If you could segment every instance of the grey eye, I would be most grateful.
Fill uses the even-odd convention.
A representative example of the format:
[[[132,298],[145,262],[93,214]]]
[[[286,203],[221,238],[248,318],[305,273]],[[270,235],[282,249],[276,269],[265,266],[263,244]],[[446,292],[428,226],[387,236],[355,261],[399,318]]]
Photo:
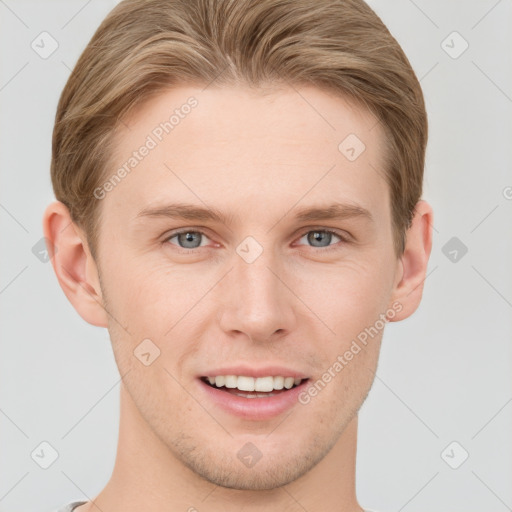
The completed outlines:
[[[333,236],[338,238],[338,239],[342,240],[340,236],[335,233],[328,230],[314,230],[305,234],[302,238],[307,238],[307,242],[311,244],[313,248],[314,247],[328,247],[332,243]]]
[[[198,231],[185,231],[183,232],[177,233],[169,237],[168,241],[170,241],[174,238],[177,238],[179,246],[183,248],[188,248],[193,249],[201,246],[201,239],[204,235]]]

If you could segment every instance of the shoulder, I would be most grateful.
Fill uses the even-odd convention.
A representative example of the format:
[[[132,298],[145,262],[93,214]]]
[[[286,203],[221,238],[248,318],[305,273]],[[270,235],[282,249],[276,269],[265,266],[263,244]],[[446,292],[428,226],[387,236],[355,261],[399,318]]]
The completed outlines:
[[[81,505],[86,503],[86,501],[76,501],[68,504],[52,512],[71,512],[77,507]]]

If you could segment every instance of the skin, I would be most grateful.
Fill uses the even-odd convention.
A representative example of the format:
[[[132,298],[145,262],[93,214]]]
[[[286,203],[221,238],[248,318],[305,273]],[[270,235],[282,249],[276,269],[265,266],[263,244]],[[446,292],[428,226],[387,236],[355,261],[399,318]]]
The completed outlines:
[[[355,493],[355,471],[358,412],[374,381],[383,329],[307,404],[295,403],[289,411],[269,420],[247,420],[222,411],[205,396],[196,377],[225,364],[281,365],[306,374],[314,383],[351,345],[354,338],[395,306],[393,322],[409,317],[419,306],[431,248],[433,213],[429,203],[419,200],[404,252],[399,259],[394,252],[389,191],[381,175],[384,133],[371,114],[332,94],[311,86],[260,91],[244,89],[183,86],[161,93],[132,112],[116,135],[115,166],[121,166],[161,121],[193,95],[199,103],[100,203],[102,213],[97,261],[93,260],[83,232],[71,221],[67,208],[58,201],[48,206],[44,216],[44,235],[59,249],[51,261],[61,286],[78,313],[89,323],[108,328],[122,381],[120,430],[116,462],[110,481],[94,500],[75,509],[79,512],[160,510],[165,511],[276,511],[361,512]],[[137,216],[142,209],[179,201],[216,209],[233,216],[231,223]],[[334,202],[354,203],[369,210],[373,220],[357,217],[303,222],[294,218],[298,208],[327,205]],[[367,148],[351,163],[338,149],[340,142],[353,132]],[[248,264],[235,250],[247,236],[252,236],[264,250],[254,262]],[[134,354],[135,348],[147,337],[160,349],[160,356],[147,367]],[[249,441],[263,454],[253,468],[243,465],[236,454]],[[194,250],[184,237],[169,237],[182,228],[203,233],[196,234]],[[349,241],[334,236],[315,241],[312,232],[335,229]]]

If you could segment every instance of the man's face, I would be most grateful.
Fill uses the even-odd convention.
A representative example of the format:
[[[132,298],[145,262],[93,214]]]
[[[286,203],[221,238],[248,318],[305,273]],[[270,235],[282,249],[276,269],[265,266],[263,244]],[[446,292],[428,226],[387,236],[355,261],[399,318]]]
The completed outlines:
[[[372,384],[382,333],[382,316],[391,306],[391,293],[401,266],[394,253],[389,192],[384,181],[382,132],[374,117],[317,88],[281,89],[265,95],[245,89],[180,87],[155,97],[135,111],[117,133],[116,160],[109,177],[138,151],[137,163],[103,198],[98,264],[115,357],[133,408],[174,457],[202,477],[218,485],[242,489],[268,489],[283,485],[308,472],[328,453],[361,406]],[[243,390],[211,387],[203,378],[234,374],[247,377],[297,376],[306,378],[298,388],[245,398]],[[298,211],[341,204],[368,210],[371,217],[357,214],[328,218],[297,218]],[[212,217],[174,217],[167,214],[177,202],[224,215],[223,222]],[[161,127],[178,108],[172,129]],[[363,345],[360,334],[373,326],[372,334]],[[253,380],[229,378],[242,388]],[[181,108],[192,95],[198,103],[190,108]],[[324,383],[315,394],[308,391],[319,380]],[[281,379],[259,381],[260,385],[279,384]],[[343,357],[352,348],[353,358]]]

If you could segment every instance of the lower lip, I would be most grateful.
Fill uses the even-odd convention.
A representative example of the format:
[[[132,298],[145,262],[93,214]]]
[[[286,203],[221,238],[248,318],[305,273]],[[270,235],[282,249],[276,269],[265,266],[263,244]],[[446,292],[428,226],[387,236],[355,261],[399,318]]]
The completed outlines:
[[[253,420],[267,420],[277,416],[289,409],[294,405],[298,403],[298,396],[304,389],[308,383],[307,379],[302,381],[301,384],[291,389],[272,396],[260,398],[247,398],[241,397],[211,386],[200,379],[198,379],[200,387],[206,394],[209,400],[226,412],[244,419]]]

